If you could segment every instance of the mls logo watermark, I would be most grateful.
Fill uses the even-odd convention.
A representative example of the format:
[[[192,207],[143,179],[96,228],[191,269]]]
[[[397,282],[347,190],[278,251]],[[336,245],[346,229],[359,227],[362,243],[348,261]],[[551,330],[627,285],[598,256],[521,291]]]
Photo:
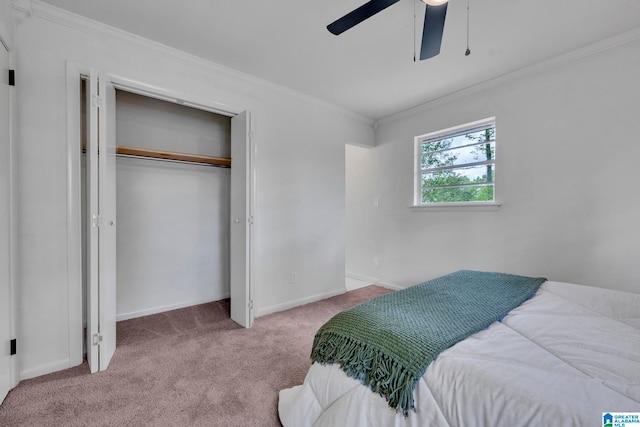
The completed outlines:
[[[640,413],[614,412],[603,412],[602,415],[603,427],[640,427]]]

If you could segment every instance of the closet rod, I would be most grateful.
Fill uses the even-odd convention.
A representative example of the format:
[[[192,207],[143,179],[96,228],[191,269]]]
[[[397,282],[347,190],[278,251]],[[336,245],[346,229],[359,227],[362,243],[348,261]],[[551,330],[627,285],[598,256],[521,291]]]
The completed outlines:
[[[180,162],[202,164],[223,167],[231,167],[231,158],[223,158],[174,152],[142,148],[123,146],[117,146],[116,151],[116,155],[131,157],[140,157],[145,158]]]
[[[119,157],[137,159],[148,160],[156,162],[165,162],[182,164],[193,165],[197,165],[207,167],[226,168],[230,168],[230,166],[226,166],[207,163],[179,160],[161,158],[144,156],[139,155],[119,154],[116,153],[116,157]]]

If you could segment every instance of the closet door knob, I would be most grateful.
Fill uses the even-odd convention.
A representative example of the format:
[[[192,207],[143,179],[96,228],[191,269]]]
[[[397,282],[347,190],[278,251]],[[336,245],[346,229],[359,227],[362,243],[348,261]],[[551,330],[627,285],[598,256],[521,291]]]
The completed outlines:
[[[236,224],[240,222],[239,218],[237,218],[234,220],[234,224],[235,222]]]

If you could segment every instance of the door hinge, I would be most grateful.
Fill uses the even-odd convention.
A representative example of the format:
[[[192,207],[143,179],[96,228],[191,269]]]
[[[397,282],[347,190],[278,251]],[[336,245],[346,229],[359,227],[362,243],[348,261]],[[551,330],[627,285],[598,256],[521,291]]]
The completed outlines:
[[[11,69],[9,69],[8,72],[8,82],[9,86],[15,86],[15,70]]]
[[[17,354],[17,341],[16,339],[12,339],[11,341],[10,339],[10,355],[14,355]]]
[[[93,95],[92,98],[92,105],[95,107],[99,108],[103,106],[104,98],[98,95]]]
[[[253,302],[254,301],[250,300],[247,305],[249,309],[253,309]]]
[[[92,345],[95,346],[99,346],[102,342],[103,338],[102,335],[98,334],[93,334],[92,339]]]
[[[98,214],[93,214],[91,223],[93,227],[100,227],[102,224],[102,217]]]
[[[248,219],[248,223],[252,225],[253,225],[253,220],[254,222],[253,216],[249,216]]]

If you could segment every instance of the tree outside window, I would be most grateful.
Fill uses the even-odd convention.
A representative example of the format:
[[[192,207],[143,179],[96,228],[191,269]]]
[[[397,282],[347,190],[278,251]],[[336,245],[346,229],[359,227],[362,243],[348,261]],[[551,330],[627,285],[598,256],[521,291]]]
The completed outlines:
[[[450,132],[443,132],[419,138],[419,155],[420,185],[419,200],[421,204],[454,203],[487,202],[493,202],[495,198],[496,152],[495,135],[495,121],[491,121]]]

